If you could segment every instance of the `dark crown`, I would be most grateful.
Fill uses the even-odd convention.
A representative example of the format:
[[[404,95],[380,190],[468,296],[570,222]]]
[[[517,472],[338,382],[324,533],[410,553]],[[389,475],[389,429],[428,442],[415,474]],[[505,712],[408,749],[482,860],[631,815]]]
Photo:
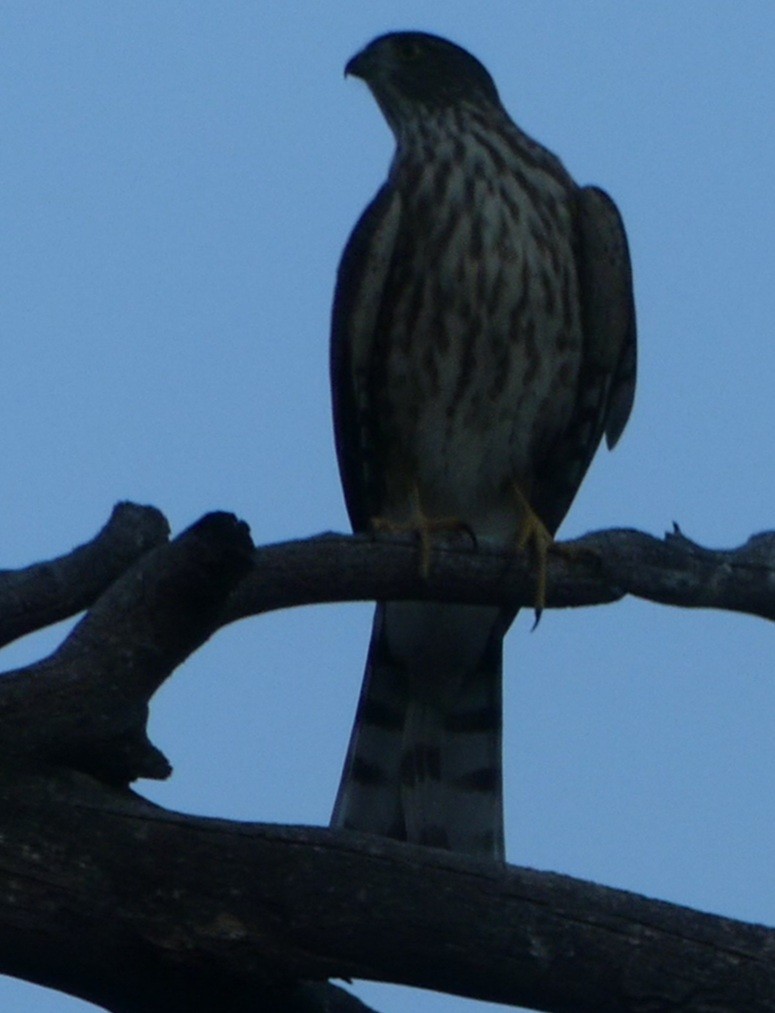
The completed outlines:
[[[490,74],[480,62],[463,48],[435,35],[417,32],[399,32],[379,36],[348,62],[345,72],[361,78],[368,84],[383,108],[410,102],[432,107],[454,104],[464,99],[483,100],[497,104],[499,100],[497,90]]]

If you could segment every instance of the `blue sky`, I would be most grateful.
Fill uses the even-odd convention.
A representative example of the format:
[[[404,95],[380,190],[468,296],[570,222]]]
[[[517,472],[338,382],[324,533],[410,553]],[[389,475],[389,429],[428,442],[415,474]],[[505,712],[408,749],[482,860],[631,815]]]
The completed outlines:
[[[336,264],[349,230],[385,175],[393,140],[365,86],[342,78],[344,62],[371,37],[389,29],[418,28],[446,35],[470,49],[489,67],[516,122],[558,153],[578,181],[600,183],[616,198],[627,224],[634,264],[640,340],[639,386],[633,418],[615,454],[600,453],[561,532],[568,537],[607,526],[632,526],[659,535],[674,522],[706,546],[729,547],[774,524],[775,332],[775,132],[775,6],[768,0],[699,3],[550,0],[447,2],[210,3],[5,0],[0,9],[0,221],[0,329],[3,351],[0,445],[6,478],[0,489],[0,567],[17,567],[58,554],[93,536],[120,498],[157,505],[177,532],[210,509],[232,510],[248,521],[258,543],[347,528],[332,446],[327,369],[328,314]],[[775,922],[773,714],[775,710],[772,631],[761,619],[627,602],[608,607],[547,614],[535,634],[521,617],[506,643],[507,850],[510,860],[753,921]],[[168,783],[138,786],[150,798],[180,811],[251,820],[320,824],[328,820],[357,696],[371,617],[367,605],[335,605],[246,620],[222,632],[176,674],[153,701],[150,734],[176,768]],[[356,992],[381,1010],[480,1011],[487,1005],[364,984]],[[0,1008],[47,1013],[90,1008],[85,1003],[0,978]],[[65,625],[6,649],[5,669],[41,656],[61,638]]]

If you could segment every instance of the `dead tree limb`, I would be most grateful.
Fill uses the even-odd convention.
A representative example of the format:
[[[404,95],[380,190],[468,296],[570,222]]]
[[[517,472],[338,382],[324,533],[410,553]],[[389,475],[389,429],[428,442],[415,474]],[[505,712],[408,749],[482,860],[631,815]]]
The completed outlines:
[[[28,633],[75,614],[90,606],[102,592],[132,564],[151,548],[166,541],[169,531],[166,519],[157,509],[122,502],[116,506],[108,522],[93,540],[60,558],[13,571],[0,571],[0,647]]]
[[[404,599],[422,599],[531,607],[535,597],[535,577],[531,560],[523,554],[499,552],[460,543],[435,546],[427,579],[419,574],[417,544],[411,539],[328,534],[306,539],[257,548],[252,569],[230,597],[222,618],[224,622],[289,606],[336,601]],[[695,608],[719,608],[775,619],[775,531],[752,536],[742,547],[730,550],[704,549],[676,530],[661,540],[636,530],[622,529],[592,533],[562,545],[571,552],[550,554],[546,608],[578,607],[615,602],[628,594],[664,604]]]
[[[4,831],[0,845],[0,967],[14,974],[41,956],[67,963],[42,979],[114,1010],[293,1009],[299,981],[352,977],[390,981],[541,1010],[607,1013],[655,1009],[762,1012],[775,1010],[775,932],[562,876],[499,865],[391,841],[318,829],[263,826],[197,818],[165,812],[126,792],[111,791],[75,775],[63,781],[20,781],[3,792]],[[237,995],[234,1006],[212,997]]]
[[[54,563],[0,575],[0,590],[19,614],[19,587],[26,582],[31,619],[17,618],[6,630],[29,628],[95,604],[52,656],[0,679],[0,971],[61,989],[116,1011],[338,1011],[365,1008],[325,979],[350,976],[393,981],[549,1011],[775,1011],[775,932],[560,876],[501,866],[383,840],[318,830],[231,823],[169,813],[146,802],[127,788],[136,777],[166,777],[170,766],[146,737],[147,703],[166,677],[221,626],[243,616],[297,604],[355,598],[423,597],[529,606],[535,593],[530,565],[518,557],[457,546],[438,547],[427,582],[420,577],[413,543],[328,536],[254,550],[246,525],[227,514],[210,515],[168,544],[162,515],[125,506],[95,541]],[[675,533],[663,543],[636,532],[601,532],[573,543],[577,552],[552,559],[548,599],[554,608],[614,600],[629,593],[686,606],[729,608],[774,618],[775,534],[759,535],[735,551],[704,550]],[[50,573],[62,586],[60,603],[52,591]]]

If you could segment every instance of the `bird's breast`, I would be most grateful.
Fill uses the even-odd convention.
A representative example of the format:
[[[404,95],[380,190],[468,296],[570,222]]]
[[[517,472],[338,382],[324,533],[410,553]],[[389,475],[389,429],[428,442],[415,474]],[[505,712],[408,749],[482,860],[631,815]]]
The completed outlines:
[[[407,489],[413,484],[425,511],[432,515],[454,513],[482,532],[502,533],[504,517],[513,515],[512,482],[528,488],[537,459],[569,422],[582,357],[579,300],[567,188],[534,165],[507,172],[506,157],[472,144],[470,151],[437,149],[434,159],[409,166],[397,180],[403,205],[389,301],[381,326],[380,410],[387,450],[386,512],[405,513]]]

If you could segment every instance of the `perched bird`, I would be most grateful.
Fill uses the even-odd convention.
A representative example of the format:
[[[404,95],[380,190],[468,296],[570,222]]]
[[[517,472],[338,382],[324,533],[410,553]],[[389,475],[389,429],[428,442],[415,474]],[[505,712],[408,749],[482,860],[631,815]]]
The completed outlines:
[[[387,180],[357,223],[341,259],[333,307],[331,364],[336,447],[347,506],[354,531],[416,529],[426,541],[444,528],[465,527],[479,543],[512,550],[530,545],[540,561],[572,501],[604,432],[612,448],[626,425],[634,396],[636,338],[630,262],[623,224],[613,201],[599,188],[578,186],[556,157],[520,130],[506,113],[489,72],[467,51],[441,37],[402,31],[378,37],[348,63],[345,72],[366,81],[395,136],[396,150]],[[498,608],[413,601],[378,603],[356,718],[331,825],[499,859],[504,855],[501,750],[502,640],[516,613]]]

